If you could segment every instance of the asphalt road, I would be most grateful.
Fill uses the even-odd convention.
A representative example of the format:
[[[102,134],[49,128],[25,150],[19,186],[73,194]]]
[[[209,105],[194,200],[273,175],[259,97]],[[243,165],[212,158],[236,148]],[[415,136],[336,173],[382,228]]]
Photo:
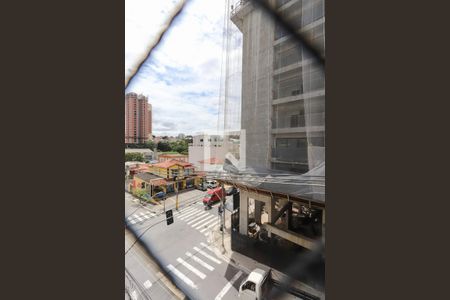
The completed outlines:
[[[141,239],[147,246],[153,255],[173,279],[177,286],[191,299],[203,299],[207,300],[214,299],[237,299],[239,285],[247,274],[236,268],[227,262],[227,258],[221,255],[220,250],[215,247],[211,241],[212,231],[219,230],[219,218],[216,204],[211,210],[205,211],[201,202],[204,191],[193,190],[179,195],[179,211],[174,210],[174,223],[166,226],[165,215],[160,207],[142,208],[134,201],[132,196],[126,193],[125,200],[125,216],[129,227],[139,235],[147,230]],[[175,208],[174,198],[166,203],[166,209]],[[166,298],[153,298],[157,300]],[[150,273],[144,276],[150,277]]]
[[[126,299],[138,300],[145,299],[160,299],[164,300],[177,299],[183,299],[184,295],[166,278],[157,265],[157,264],[150,259],[144,249],[138,244],[132,247],[125,257],[125,277]],[[134,236],[127,229],[125,232],[125,251],[129,248],[135,240]]]

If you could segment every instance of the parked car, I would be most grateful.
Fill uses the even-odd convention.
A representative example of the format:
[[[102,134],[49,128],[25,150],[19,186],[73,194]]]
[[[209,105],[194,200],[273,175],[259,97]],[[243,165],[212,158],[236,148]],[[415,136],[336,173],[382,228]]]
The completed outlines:
[[[272,273],[270,269],[266,271],[258,268],[256,268],[249,274],[247,278],[243,280],[240,286],[238,295],[239,299],[245,300],[249,299],[254,300],[268,300],[271,293],[273,289],[278,289],[282,286],[281,282],[277,281],[272,277]],[[277,299],[283,300],[304,299],[310,299],[319,300],[320,298],[316,296],[303,291],[296,288],[290,287],[286,293],[282,293]]]
[[[224,197],[224,193],[222,188],[220,187],[216,187],[218,188],[210,189],[208,190],[203,199],[203,204],[208,207],[209,207],[214,203],[218,202]]]
[[[162,191],[157,193],[152,197],[155,199],[161,200],[165,199],[166,195],[165,192]]]
[[[226,193],[229,197],[229,195],[233,195],[237,193],[238,191],[236,187],[232,186],[232,187],[226,190]]]
[[[209,189],[213,189],[217,187],[218,187],[218,182],[214,180],[207,180],[206,183],[206,187]]]

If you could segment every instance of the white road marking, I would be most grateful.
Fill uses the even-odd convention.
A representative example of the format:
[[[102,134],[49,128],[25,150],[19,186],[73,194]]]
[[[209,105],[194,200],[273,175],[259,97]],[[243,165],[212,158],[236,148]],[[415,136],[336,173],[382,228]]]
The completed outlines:
[[[189,221],[193,219],[198,217],[199,216],[207,214],[205,213],[207,212],[203,212],[199,211],[200,212],[196,212],[192,215],[184,219],[184,221],[188,222]]]
[[[210,214],[206,212],[200,215],[195,218],[194,218],[187,222],[188,225],[199,220],[204,218],[208,216],[206,215],[208,215]]]
[[[196,210],[192,212],[190,212],[187,214],[183,215],[180,217],[178,218],[181,220],[183,220],[188,217],[197,213],[199,212]]]
[[[206,275],[188,263],[181,258],[177,258],[177,262],[181,263],[184,266],[198,276],[202,279],[205,279],[206,277]]]
[[[205,228],[199,231],[202,233],[208,229],[215,226],[219,224],[219,221],[217,221],[211,224]]]
[[[212,218],[216,216],[210,214],[210,215],[203,219],[191,225],[191,227],[194,227],[202,223],[203,222]]]
[[[228,291],[232,286],[237,279],[242,275],[242,271],[238,271],[232,278],[224,287],[215,298],[215,300],[221,300],[222,298]]]
[[[134,224],[136,223],[136,221],[130,217],[128,217],[128,219],[129,223]]]
[[[211,271],[215,270],[214,269],[214,267],[213,267],[202,260],[196,256],[195,256],[189,252],[184,253],[189,257],[193,259],[193,260],[207,269]]]
[[[195,228],[196,230],[197,228],[197,230],[210,223],[216,221],[214,218],[210,220],[205,223],[202,224]]]
[[[210,246],[202,242],[200,244],[207,249],[215,253],[216,255],[229,264],[230,264],[230,260],[227,256],[223,255],[217,253],[218,250],[216,249],[211,248]]]
[[[215,252],[214,249],[213,249],[208,245],[202,242],[200,244],[205,248],[206,248],[211,251],[214,252]]]
[[[170,264],[166,266],[170,271],[192,288],[197,289],[197,287],[192,280],[191,280],[182,273],[172,265]]]
[[[143,284],[146,289],[149,289],[152,285],[152,283],[148,280],[143,283]]]
[[[142,217],[141,219],[137,214],[132,215],[138,220],[141,221],[143,221]]]
[[[197,247],[194,246],[193,249],[207,258],[217,263],[217,264],[221,264],[221,261],[215,258],[203,251]]]
[[[145,218],[147,219],[151,218],[149,216],[141,212],[140,214]]]
[[[135,290],[133,290],[132,294],[131,292],[131,297],[133,300],[137,300],[138,298],[137,294]]]
[[[184,213],[188,213],[193,211],[197,209],[194,207],[190,207],[185,209],[184,209],[180,211],[180,214]]]

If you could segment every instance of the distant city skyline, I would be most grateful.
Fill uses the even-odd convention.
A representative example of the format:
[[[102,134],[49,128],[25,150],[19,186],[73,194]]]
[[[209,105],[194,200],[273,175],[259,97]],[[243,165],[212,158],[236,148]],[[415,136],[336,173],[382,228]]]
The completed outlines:
[[[132,92],[148,95],[151,101],[153,112],[153,135],[167,136],[176,136],[180,133],[188,135],[194,135],[201,132],[217,130],[219,94],[220,90],[222,50],[222,41],[225,1],[193,0],[188,2],[182,14],[177,19],[160,44],[153,53],[150,61],[145,62],[140,70],[125,92]],[[131,67],[136,64],[156,35],[177,1],[135,0],[129,0],[125,2],[126,11],[125,18],[126,39],[125,46],[125,75],[129,74]]]

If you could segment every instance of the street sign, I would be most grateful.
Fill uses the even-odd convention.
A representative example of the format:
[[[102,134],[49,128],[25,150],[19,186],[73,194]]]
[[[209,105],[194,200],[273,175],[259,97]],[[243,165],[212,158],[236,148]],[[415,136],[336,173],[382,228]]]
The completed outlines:
[[[169,225],[173,223],[174,222],[173,217],[173,215],[172,210],[167,210],[166,213],[166,219],[167,225]]]

